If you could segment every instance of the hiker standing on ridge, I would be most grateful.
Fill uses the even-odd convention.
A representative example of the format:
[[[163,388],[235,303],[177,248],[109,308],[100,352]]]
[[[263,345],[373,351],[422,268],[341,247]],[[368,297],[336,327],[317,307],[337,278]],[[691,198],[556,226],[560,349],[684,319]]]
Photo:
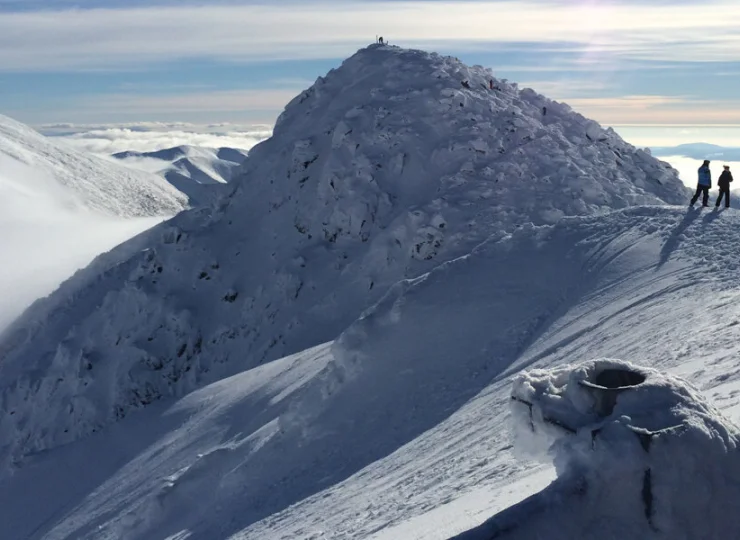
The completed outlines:
[[[722,200],[723,196],[725,196],[725,207],[728,208],[730,207],[730,184],[733,180],[729,165],[724,165],[723,167],[724,169],[720,176],[718,180],[719,194],[715,205],[718,209]]]
[[[702,207],[708,207],[709,190],[711,187],[711,172],[709,168],[710,160],[704,160],[703,164],[698,170],[698,182],[696,192],[691,200],[690,207],[694,205],[698,199],[700,193],[703,194],[703,198]]]

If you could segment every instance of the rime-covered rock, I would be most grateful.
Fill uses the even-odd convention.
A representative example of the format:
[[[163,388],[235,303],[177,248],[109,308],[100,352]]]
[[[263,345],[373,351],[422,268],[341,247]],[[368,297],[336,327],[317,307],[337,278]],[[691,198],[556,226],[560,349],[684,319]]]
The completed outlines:
[[[734,517],[734,508],[740,496],[740,429],[707,402],[696,389],[681,379],[619,360],[601,359],[578,365],[565,365],[552,370],[534,370],[520,374],[514,381],[512,392],[512,414],[519,451],[553,460],[559,477],[543,491],[500,513],[476,529],[458,536],[457,540],[512,540],[533,538],[545,531],[551,539],[588,540],[602,538],[687,539],[740,537],[740,521]]]

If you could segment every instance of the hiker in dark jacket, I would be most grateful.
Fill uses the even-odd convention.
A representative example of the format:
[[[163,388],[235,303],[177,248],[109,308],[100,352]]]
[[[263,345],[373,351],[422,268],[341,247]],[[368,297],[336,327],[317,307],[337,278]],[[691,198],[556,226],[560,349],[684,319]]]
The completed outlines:
[[[730,184],[733,180],[729,165],[724,165],[724,169],[720,176],[718,180],[719,194],[715,206],[719,207],[722,200],[723,196],[725,197],[725,207],[728,208],[730,207]]]
[[[701,193],[703,196],[703,202],[702,206],[708,207],[709,191],[711,187],[711,172],[709,168],[710,160],[704,160],[703,164],[698,170],[698,182],[696,191],[691,201],[690,206],[693,207]]]

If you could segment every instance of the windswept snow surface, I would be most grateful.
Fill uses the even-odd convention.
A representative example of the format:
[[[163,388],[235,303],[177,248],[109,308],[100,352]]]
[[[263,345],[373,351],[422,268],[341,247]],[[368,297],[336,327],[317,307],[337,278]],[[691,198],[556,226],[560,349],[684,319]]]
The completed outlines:
[[[184,145],[150,152],[141,152],[127,151],[114,154],[113,156],[129,166],[158,174],[180,191],[186,194],[193,205],[210,203],[225,192],[225,183],[231,181],[242,165],[247,157],[247,151],[229,148],[218,148],[214,149]]]
[[[508,415],[512,380],[525,368],[550,368],[613,355],[685,377],[734,418],[740,410],[740,376],[736,362],[740,345],[734,330],[738,326],[740,218],[736,211],[705,211],[641,206],[600,216],[567,218],[554,226],[524,227],[500,239],[493,239],[417,278],[399,283],[333,342],[248,370],[174,400],[163,400],[93,435],[52,451],[30,455],[0,486],[0,516],[11,538],[258,539],[446,539],[482,523],[487,517],[545,486],[552,476],[548,470],[517,460],[512,450]],[[86,403],[69,397],[68,380],[79,380],[76,393],[96,384],[96,370],[112,368],[104,363],[81,365],[56,363],[57,379],[44,381],[33,402],[5,393],[4,400],[15,414],[3,418],[4,433],[10,433],[18,414],[37,427],[35,434],[47,433]],[[606,519],[600,538],[620,538],[620,529]],[[558,529],[547,529],[551,539],[593,537],[559,536]],[[702,459],[684,465],[700,475]],[[624,411],[638,422],[640,417],[626,402]],[[705,516],[719,524],[724,517],[713,512]],[[645,538],[666,538],[645,528]],[[656,512],[663,508],[656,490]],[[722,236],[722,245],[706,241]],[[643,511],[639,498],[633,511]]]
[[[590,215],[639,204],[685,203],[686,194],[673,169],[562,105],[503,81],[494,81],[497,90],[488,90],[489,71],[479,67],[469,68],[453,58],[383,46],[373,46],[362,50],[294,99],[279,118],[272,138],[253,148],[233,191],[215,207],[188,211],[146,234],[146,248],[129,255],[127,246],[106,256],[26,314],[0,341],[3,420],[0,430],[0,457],[7,461],[73,441],[165,396],[179,395],[202,384],[331,340],[400,280],[417,277],[440,264],[466,254],[489,237],[500,238],[524,225],[554,223],[565,215]]]
[[[187,198],[159,176],[131,169],[120,164],[89,154],[83,153],[55,143],[30,128],[0,114],[0,172],[3,176],[3,184],[10,185],[10,189],[23,193],[28,189],[26,175],[17,175],[17,169],[29,168],[35,176],[44,176],[54,191],[60,193],[69,209],[92,211],[109,216],[128,217],[172,216],[187,206]]]

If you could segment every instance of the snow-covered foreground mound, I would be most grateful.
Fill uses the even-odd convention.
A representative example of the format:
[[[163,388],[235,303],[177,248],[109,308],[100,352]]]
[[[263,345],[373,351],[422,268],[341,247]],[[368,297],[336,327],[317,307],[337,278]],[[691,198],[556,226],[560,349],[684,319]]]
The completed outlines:
[[[187,206],[187,198],[162,178],[156,175],[132,169],[123,165],[89,154],[83,153],[53,142],[30,128],[0,114],[0,183],[4,191],[19,199],[18,204],[23,207],[29,197],[34,197],[39,183],[38,178],[43,178],[45,195],[53,194],[70,210],[91,210],[104,215],[124,217],[172,216]]]
[[[161,176],[180,191],[186,194],[193,205],[210,203],[224,193],[224,184],[232,180],[247,157],[247,152],[238,149],[220,148],[215,149],[183,145],[176,147],[149,152],[126,151],[112,155],[129,166],[155,173]]]
[[[165,396],[178,395],[206,382],[332,340],[401,279],[416,278],[441,263],[466,254],[489,237],[499,238],[523,225],[552,223],[565,215],[588,215],[639,204],[685,203],[686,194],[673,169],[560,104],[500,80],[488,89],[489,71],[437,55],[373,45],[357,53],[292,101],[278,120],[273,137],[253,148],[233,191],[215,207],[186,212],[148,234],[139,252],[126,247],[107,255],[30,312],[0,341],[3,412],[16,411],[0,429],[0,456],[15,458],[75,440]]]
[[[524,228],[499,240],[494,239],[416,279],[400,282],[336,341],[238,374],[175,400],[163,400],[113,426],[64,447],[28,456],[14,474],[0,483],[0,518],[11,537],[103,539],[219,538],[444,539],[471,528],[547,484],[550,473],[515,460],[507,427],[512,379],[524,368],[544,368],[616,355],[686,377],[734,418],[740,410],[740,372],[736,364],[740,265],[740,216],[733,210],[718,213],[654,207],[625,210],[603,216],[566,219],[554,227]],[[105,393],[96,370],[115,367],[97,363],[92,343],[80,334],[59,343],[65,354],[76,339],[87,349],[87,365],[70,356],[56,358],[55,377],[2,396],[11,413],[2,416],[3,439],[21,450],[60,439],[59,425],[75,428],[67,419],[88,402],[76,397]],[[665,507],[656,460],[653,516],[665,521]],[[626,408],[635,425],[657,430],[668,426],[645,424],[632,408]],[[685,466],[691,474],[704,469],[700,459]],[[634,515],[646,519],[639,495],[635,502]],[[638,437],[632,449],[642,451]]]
[[[733,513],[740,496],[740,456],[738,452],[740,429],[722,415],[685,381],[625,362],[605,359],[551,370],[535,370],[521,375],[514,382],[512,405],[521,449],[526,452],[537,448],[553,455],[559,478],[543,491],[495,516],[479,527],[454,538],[458,540],[531,539],[546,531],[550,539],[644,538],[687,539],[740,537],[740,522]]]

